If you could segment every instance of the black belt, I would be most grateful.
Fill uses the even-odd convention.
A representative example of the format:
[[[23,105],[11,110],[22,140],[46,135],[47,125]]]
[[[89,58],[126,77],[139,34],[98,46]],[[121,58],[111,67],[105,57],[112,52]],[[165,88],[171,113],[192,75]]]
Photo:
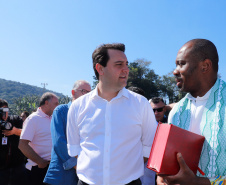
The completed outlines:
[[[139,177],[138,179],[135,180],[130,182],[131,183],[125,184],[128,185],[141,185],[141,181]],[[80,180],[79,181],[78,185],[90,185]]]

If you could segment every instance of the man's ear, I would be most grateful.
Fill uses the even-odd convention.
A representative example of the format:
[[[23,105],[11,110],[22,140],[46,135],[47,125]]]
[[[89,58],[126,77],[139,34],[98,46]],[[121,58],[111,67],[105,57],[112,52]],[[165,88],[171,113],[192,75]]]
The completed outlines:
[[[205,59],[205,60],[201,62],[201,67],[202,73],[204,73],[209,72],[212,68],[212,63],[210,59]]]
[[[105,68],[100,64],[98,62],[95,67],[97,71],[99,74],[99,76],[102,76],[104,73],[103,69]]]
[[[164,115],[167,110],[167,106],[166,104],[163,108],[164,113]]]
[[[75,92],[74,88],[72,91],[71,89],[71,93],[74,97]]]
[[[47,100],[45,100],[45,105],[48,105],[49,103],[49,101]]]

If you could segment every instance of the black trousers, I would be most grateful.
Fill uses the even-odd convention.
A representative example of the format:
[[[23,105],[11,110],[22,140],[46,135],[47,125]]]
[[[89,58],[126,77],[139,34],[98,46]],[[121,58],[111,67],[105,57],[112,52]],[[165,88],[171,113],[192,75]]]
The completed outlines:
[[[30,170],[27,170],[28,180],[29,180],[29,184],[34,185],[45,185],[45,183],[43,183],[44,178],[48,169],[48,166],[44,168],[38,168],[38,166],[33,166],[30,172]]]
[[[0,170],[0,185],[29,185],[28,181],[27,183],[27,178],[25,164],[23,163],[12,167],[10,167],[3,169]]]
[[[139,178],[135,180],[125,185],[141,185],[141,180]],[[79,180],[77,185],[90,185],[86,183],[80,180]]]

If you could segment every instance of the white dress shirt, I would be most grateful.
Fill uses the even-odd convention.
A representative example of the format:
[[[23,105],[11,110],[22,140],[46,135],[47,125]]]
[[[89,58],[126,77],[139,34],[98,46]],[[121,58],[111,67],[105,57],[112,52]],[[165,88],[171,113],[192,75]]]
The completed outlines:
[[[191,115],[189,131],[190,131],[197,134],[201,135],[200,123],[201,123],[203,112],[208,99],[211,92],[212,88],[202,97],[197,96],[197,98],[194,97],[190,94],[188,94],[188,99],[192,100],[191,101]],[[174,107],[170,113],[168,119],[168,123],[172,123],[172,118],[175,113],[176,109],[175,110],[176,106],[174,106]]]
[[[126,184],[142,176],[144,171],[144,167],[143,156],[148,158],[157,125],[153,111],[147,99],[140,95],[123,88],[118,94],[118,95],[109,102],[98,95],[97,86],[96,89],[74,101],[71,106],[68,113],[67,131],[68,151],[70,156],[78,156],[77,169],[77,174],[79,179],[89,184],[110,185],[119,185]]]

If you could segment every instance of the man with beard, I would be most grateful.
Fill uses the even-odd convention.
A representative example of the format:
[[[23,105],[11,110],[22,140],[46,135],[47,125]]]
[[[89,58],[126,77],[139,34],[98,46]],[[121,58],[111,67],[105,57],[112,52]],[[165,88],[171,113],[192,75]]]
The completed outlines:
[[[199,163],[199,168],[203,170],[206,176],[202,176],[199,172],[195,175],[186,164],[181,153],[177,153],[177,158],[180,168],[179,172],[175,175],[162,177],[158,176],[157,181],[159,185],[167,184],[172,185],[176,184],[189,185],[194,185],[226,184],[226,137],[226,115],[225,117],[226,109],[226,83],[222,80],[218,78],[218,53],[216,47],[211,41],[203,39],[195,39],[186,43],[178,52],[176,60],[176,68],[173,72],[176,78],[177,84],[181,91],[188,92],[186,96],[175,105],[169,115],[168,122],[185,129],[205,137],[205,140]]]

